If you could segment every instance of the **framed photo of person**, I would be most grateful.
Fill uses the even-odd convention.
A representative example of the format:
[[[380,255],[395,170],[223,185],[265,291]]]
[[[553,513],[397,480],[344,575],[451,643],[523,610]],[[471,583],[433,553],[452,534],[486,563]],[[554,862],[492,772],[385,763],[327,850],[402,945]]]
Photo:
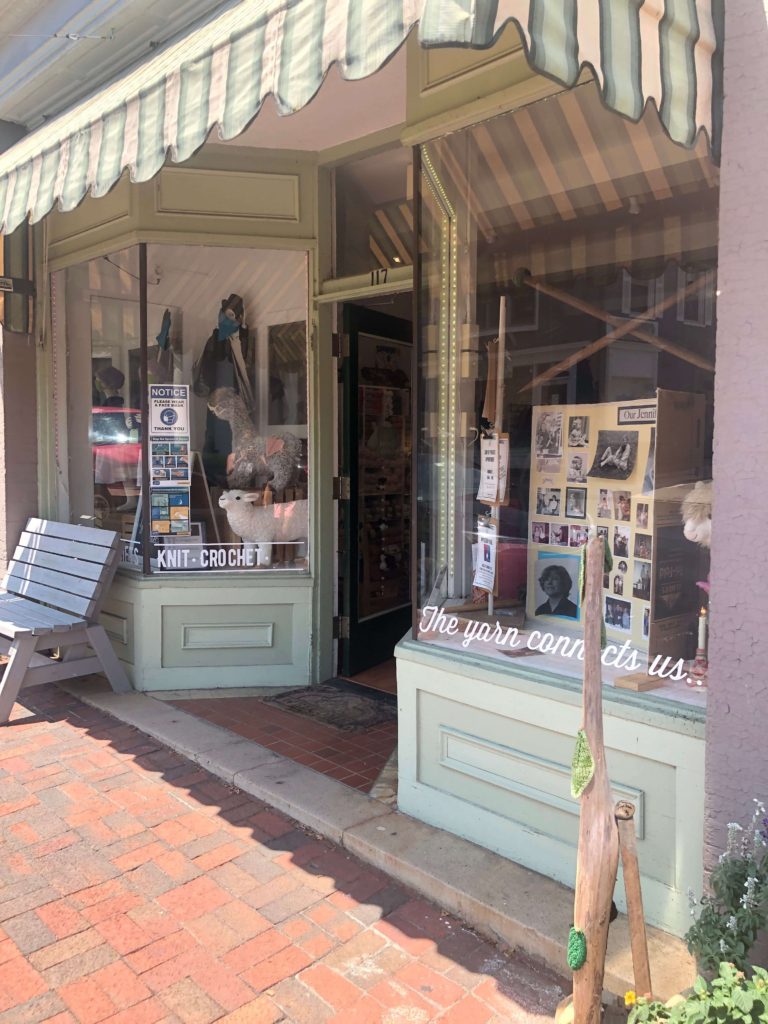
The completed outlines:
[[[570,518],[577,518],[582,519],[586,518],[586,511],[587,489],[580,487],[566,487],[566,516]]]

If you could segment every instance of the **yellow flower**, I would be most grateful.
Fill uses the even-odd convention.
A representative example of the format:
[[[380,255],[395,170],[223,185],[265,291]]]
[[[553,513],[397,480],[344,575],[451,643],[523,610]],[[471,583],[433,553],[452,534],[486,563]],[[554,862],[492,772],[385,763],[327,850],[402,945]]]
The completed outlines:
[[[634,1005],[635,1005],[637,998],[635,991],[630,990],[625,993],[624,999],[625,1007],[629,1008]]]

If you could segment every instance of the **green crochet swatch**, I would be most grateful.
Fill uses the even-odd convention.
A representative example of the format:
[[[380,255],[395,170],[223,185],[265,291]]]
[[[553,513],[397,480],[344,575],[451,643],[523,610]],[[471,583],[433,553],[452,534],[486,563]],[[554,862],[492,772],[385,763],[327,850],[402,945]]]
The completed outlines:
[[[587,951],[586,937],[583,931],[578,930],[571,926],[569,933],[567,949],[567,962],[571,971],[577,971],[586,963]]]
[[[592,779],[595,768],[594,761],[585,731],[581,728],[577,734],[577,740],[572,762],[571,785],[572,796],[576,799],[580,797]]]

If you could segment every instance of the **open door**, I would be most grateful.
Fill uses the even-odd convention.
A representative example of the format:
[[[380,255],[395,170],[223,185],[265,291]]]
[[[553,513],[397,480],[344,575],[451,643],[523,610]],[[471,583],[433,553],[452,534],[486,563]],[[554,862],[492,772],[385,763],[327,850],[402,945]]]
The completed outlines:
[[[342,366],[341,472],[349,487],[341,502],[340,596],[343,628],[340,639],[339,672],[349,677],[392,658],[394,647],[410,626],[411,412],[411,323],[362,307],[346,305],[343,311],[344,332],[348,340],[348,355]]]

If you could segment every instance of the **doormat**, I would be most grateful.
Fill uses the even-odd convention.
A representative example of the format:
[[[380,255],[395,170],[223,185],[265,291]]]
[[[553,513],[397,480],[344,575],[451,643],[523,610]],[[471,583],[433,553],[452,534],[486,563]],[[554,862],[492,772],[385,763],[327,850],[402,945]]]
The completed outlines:
[[[321,685],[285,692],[277,696],[264,698],[264,702],[348,733],[362,732],[375,726],[394,722],[397,717],[396,699],[388,694],[365,691],[361,688],[343,681],[332,681]]]

